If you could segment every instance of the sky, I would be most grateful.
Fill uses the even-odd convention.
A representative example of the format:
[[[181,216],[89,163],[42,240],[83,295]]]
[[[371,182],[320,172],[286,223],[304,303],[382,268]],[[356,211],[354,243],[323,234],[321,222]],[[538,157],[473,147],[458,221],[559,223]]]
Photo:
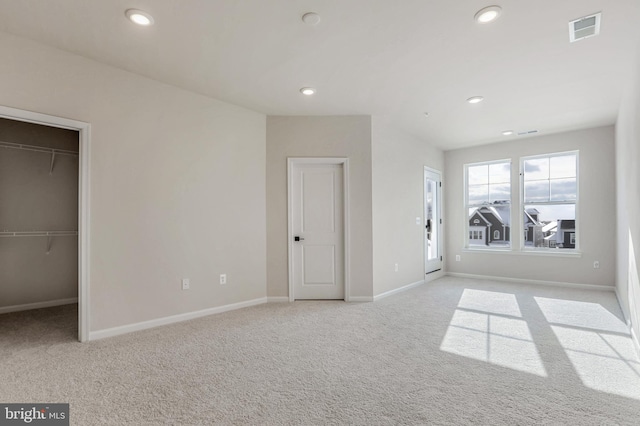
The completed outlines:
[[[559,156],[528,159],[524,160],[524,203],[575,201],[577,197],[577,158],[575,154],[568,154]],[[469,205],[479,205],[501,201],[510,201],[511,193],[511,162],[498,162],[500,163],[484,164],[468,167],[467,172],[469,201]],[[555,220],[555,216],[560,215],[564,217],[574,211],[574,206],[548,206],[540,212]]]
[[[554,221],[560,219],[575,219],[575,204],[539,205],[529,203],[573,201],[577,200],[577,157],[574,153],[560,156],[524,159],[524,197],[525,209],[536,208],[539,212],[539,221]],[[470,166],[467,169],[469,205],[479,205],[501,201],[510,201],[511,193],[511,161]]]

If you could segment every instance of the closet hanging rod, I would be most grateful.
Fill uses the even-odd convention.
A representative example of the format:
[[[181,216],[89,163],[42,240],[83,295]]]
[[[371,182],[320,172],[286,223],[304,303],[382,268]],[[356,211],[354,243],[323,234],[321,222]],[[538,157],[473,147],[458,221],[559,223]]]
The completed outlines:
[[[68,150],[61,149],[41,147],[37,146],[0,141],[0,147],[25,150],[38,152],[42,152],[50,154],[57,154],[74,156],[78,156],[80,153]]]
[[[0,237],[43,237],[45,236],[49,237],[60,236],[77,236],[79,231],[2,231],[0,233]]]

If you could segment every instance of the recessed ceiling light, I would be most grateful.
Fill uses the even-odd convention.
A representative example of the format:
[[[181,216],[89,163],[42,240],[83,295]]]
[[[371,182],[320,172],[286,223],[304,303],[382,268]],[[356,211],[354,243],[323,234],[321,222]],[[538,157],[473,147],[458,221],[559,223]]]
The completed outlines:
[[[302,17],[302,21],[307,24],[310,25],[314,26],[318,24],[321,20],[320,15],[314,12],[307,12],[309,13],[305,13]]]
[[[312,95],[316,93],[316,91],[314,88],[308,87],[304,87],[300,89],[300,91],[301,93],[308,96]]]
[[[425,115],[423,116],[429,116],[429,113],[427,112],[422,113]]]
[[[475,96],[467,99],[467,102],[471,104],[476,104],[481,102],[485,99],[481,96]]]
[[[153,24],[154,20],[152,16],[146,12],[140,10],[134,9],[128,9],[125,13],[128,19],[129,19],[134,23],[138,25],[145,26],[149,26]]]
[[[498,18],[502,10],[500,6],[495,5],[493,6],[489,6],[482,9],[475,14],[474,18],[477,22],[482,24],[491,22]]]
[[[502,135],[507,136],[513,135],[514,133],[514,131],[512,130],[506,130],[502,132]]]

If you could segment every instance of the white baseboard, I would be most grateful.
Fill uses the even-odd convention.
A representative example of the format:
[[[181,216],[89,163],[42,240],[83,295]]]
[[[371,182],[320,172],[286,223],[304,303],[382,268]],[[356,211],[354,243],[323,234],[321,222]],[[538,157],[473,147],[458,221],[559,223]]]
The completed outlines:
[[[494,276],[481,275],[461,273],[447,272],[446,275],[449,276],[461,278],[466,278],[497,281],[509,283],[529,284],[545,286],[560,287],[589,290],[606,291],[615,291],[615,286],[609,286],[586,284],[537,280],[514,278]]]
[[[349,298],[349,302],[373,302],[374,298],[369,296],[350,296]]]
[[[74,298],[71,298],[48,301],[17,305],[2,307],[0,307],[0,314],[29,310],[45,308],[64,305],[78,303],[78,297]]]
[[[425,280],[422,280],[415,282],[396,289],[391,290],[380,294],[375,296],[374,295],[373,301],[377,301],[381,299],[410,289],[416,287],[425,283]]]
[[[267,297],[247,301],[187,313],[170,316],[112,328],[89,332],[89,341],[116,336],[142,330],[189,320],[230,311],[261,304],[267,303]]]
[[[289,302],[289,297],[285,296],[281,297],[267,297],[267,302],[270,303],[276,303]]]
[[[630,332],[631,337],[637,354],[640,358],[640,342],[637,335],[634,330],[633,326],[620,297],[616,287],[615,293],[618,303],[620,307],[626,324]]]
[[[626,308],[623,304],[618,291],[616,287],[614,291],[619,305],[624,318],[625,322],[630,329],[631,327],[631,322],[629,316],[627,315]]]

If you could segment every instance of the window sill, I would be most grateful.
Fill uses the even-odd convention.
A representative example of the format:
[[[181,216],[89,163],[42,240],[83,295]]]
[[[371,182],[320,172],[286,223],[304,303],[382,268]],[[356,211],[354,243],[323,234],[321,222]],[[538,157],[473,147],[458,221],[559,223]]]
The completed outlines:
[[[480,248],[476,249],[470,248],[463,248],[462,252],[471,253],[480,253],[503,254],[509,255],[536,256],[561,257],[572,258],[582,258],[582,252],[575,250],[567,250],[562,252],[546,250],[530,250],[500,249],[484,249]]]
[[[540,250],[524,249],[514,254],[541,256],[562,257],[577,258],[582,257],[582,252],[578,251],[574,249],[569,249],[560,251],[550,250]]]
[[[513,251],[512,250],[511,248],[474,248],[464,247],[463,252],[487,253],[496,253],[509,254]]]

